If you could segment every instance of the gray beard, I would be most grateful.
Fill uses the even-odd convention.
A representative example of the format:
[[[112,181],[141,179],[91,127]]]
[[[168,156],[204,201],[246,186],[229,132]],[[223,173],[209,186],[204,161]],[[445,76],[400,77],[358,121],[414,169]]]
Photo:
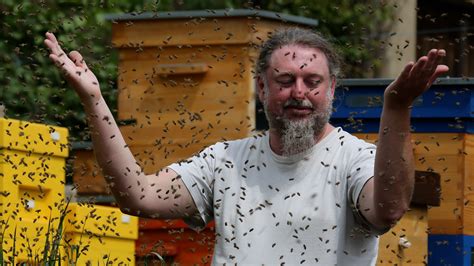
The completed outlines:
[[[269,113],[266,102],[264,105],[265,113],[271,129],[275,129],[281,138],[282,148],[282,155],[288,157],[307,151],[316,144],[315,137],[320,135],[329,121],[332,111],[332,102],[333,100],[332,95],[328,95],[327,101],[327,105],[322,108],[315,108],[316,110],[309,118],[293,120],[286,117],[278,117]]]

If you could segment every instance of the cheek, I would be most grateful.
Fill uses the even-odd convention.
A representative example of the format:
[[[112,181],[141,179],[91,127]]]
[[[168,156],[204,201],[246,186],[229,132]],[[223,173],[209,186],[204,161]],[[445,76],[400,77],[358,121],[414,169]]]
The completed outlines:
[[[317,95],[310,95],[308,96],[308,100],[315,106],[320,110],[324,108],[327,104],[328,102],[328,98],[326,94],[324,93],[320,93]]]
[[[274,94],[270,95],[266,98],[270,109],[275,112],[277,111],[281,112],[283,110],[283,106],[285,102],[289,99],[289,95],[286,94],[288,93],[281,92]]]

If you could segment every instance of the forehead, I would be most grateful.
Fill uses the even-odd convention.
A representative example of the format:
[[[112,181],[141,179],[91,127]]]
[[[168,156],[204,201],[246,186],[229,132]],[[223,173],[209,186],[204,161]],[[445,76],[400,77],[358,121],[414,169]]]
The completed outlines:
[[[314,72],[321,75],[329,75],[329,71],[328,62],[325,54],[320,49],[299,45],[286,45],[274,50],[270,58],[268,71],[273,72],[287,72],[295,74],[299,72],[303,73]]]

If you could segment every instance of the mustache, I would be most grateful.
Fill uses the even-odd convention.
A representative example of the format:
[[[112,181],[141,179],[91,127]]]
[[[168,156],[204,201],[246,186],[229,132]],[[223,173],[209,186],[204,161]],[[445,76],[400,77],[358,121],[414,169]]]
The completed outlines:
[[[314,109],[314,107],[310,101],[306,99],[304,100],[290,99],[286,101],[283,106],[285,108],[290,106],[295,107],[303,107],[310,108]]]

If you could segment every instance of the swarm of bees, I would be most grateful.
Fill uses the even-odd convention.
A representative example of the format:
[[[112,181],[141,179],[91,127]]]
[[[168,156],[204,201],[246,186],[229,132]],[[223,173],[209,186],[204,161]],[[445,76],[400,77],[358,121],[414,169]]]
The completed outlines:
[[[265,136],[265,122],[256,117],[262,110],[256,96],[254,67],[257,48],[273,31],[262,25],[258,10],[242,20],[242,27],[229,23],[230,11],[226,10],[223,17],[216,17],[216,11],[208,10],[205,15],[182,19],[168,28],[160,29],[164,34],[146,35],[140,20],[133,19],[144,14],[133,14],[131,19],[112,21],[117,31],[136,31],[132,41],[122,36],[113,41],[122,56],[121,66],[119,70],[118,105],[119,124],[127,144],[124,148],[130,147],[144,173],[158,173],[168,164],[182,160],[218,141],[227,147],[229,140],[251,136],[258,138]],[[425,206],[429,211],[414,206],[408,213],[408,218],[390,231],[380,248],[386,254],[379,257],[379,264],[416,263],[427,263],[429,253],[414,254],[410,236],[421,227],[422,235],[463,233],[472,229],[463,210],[469,210],[471,185],[466,181],[472,176],[464,176],[472,159],[472,137],[464,131],[472,119],[472,109],[469,118],[457,116],[446,122],[446,128],[455,133],[413,133],[413,146],[417,170],[440,173],[442,190],[454,191],[458,196],[442,193],[440,207]],[[31,209],[32,200],[42,200],[49,190],[42,184],[58,177],[51,173],[51,151],[37,155],[26,143],[21,154],[11,155],[7,152],[18,147],[17,143],[0,143],[0,177],[4,183],[9,182],[22,192],[17,202],[11,201],[12,191],[1,189],[2,225],[7,231],[9,220],[5,216],[17,221],[22,219],[20,210]],[[177,221],[166,221],[161,226],[172,241],[155,243],[155,250],[165,253],[173,254],[166,245],[184,241],[196,243],[185,252],[200,254],[203,263],[208,263],[214,246],[213,226],[208,226],[203,233],[192,233],[176,225]],[[452,89],[450,82],[441,83],[433,92],[432,96],[418,99],[413,106],[436,106],[449,103],[442,108],[459,109],[467,103],[464,99],[472,97],[472,83],[463,77],[460,88]],[[372,118],[363,119],[367,113],[383,104],[382,93],[363,98],[363,108],[355,108],[340,126],[369,142],[377,143],[377,135],[366,132]],[[107,184],[96,180],[102,180],[100,167],[92,162],[92,157],[83,157],[83,161],[74,161],[75,188],[86,195],[93,185],[87,182],[94,182],[100,193],[110,193],[114,178]],[[241,222],[245,222],[246,218],[273,205],[272,200],[264,199],[246,213],[239,205],[234,206]],[[357,86],[344,85],[340,90],[334,106],[336,112],[348,104],[345,97],[357,91]],[[402,60],[406,49],[415,45],[407,39],[398,45],[381,39],[381,45],[395,47],[397,60]],[[266,162],[247,162],[241,172],[241,178],[248,178],[248,171],[259,171],[267,167]],[[106,220],[98,230],[113,231],[116,221],[109,217],[96,217],[92,209],[90,218]],[[160,199],[179,198],[176,187],[166,190],[156,189],[156,196]],[[233,193],[245,201],[247,188],[226,187],[216,193]],[[288,217],[275,219],[274,227],[291,226],[297,214],[289,212]],[[293,250],[296,257],[307,253],[305,242]],[[419,18],[434,23],[448,15],[444,13],[438,18],[427,15]],[[30,179],[39,189],[21,189],[24,181]],[[57,211],[64,207],[64,201],[59,200],[46,210]],[[13,139],[29,138],[26,125]],[[269,184],[268,189],[277,193],[283,193],[283,186]],[[33,223],[50,219],[46,213],[39,212]],[[297,241],[307,228],[295,228],[294,237]],[[301,196],[298,191],[282,195],[285,200]],[[226,158],[224,166],[230,169],[236,167],[232,158]],[[214,205],[215,215],[219,215],[222,202],[217,198]],[[38,134],[34,139],[35,144],[51,141]],[[302,258],[301,264],[318,264],[318,257],[310,261]],[[171,13],[152,16],[161,19],[174,18]],[[472,46],[467,43],[461,55],[468,56]],[[34,235],[37,240],[47,230],[41,227]],[[9,129],[0,127],[0,136],[12,134]],[[28,169],[5,176],[7,169]],[[141,224],[142,232],[148,232],[147,226],[153,221],[146,221]],[[338,165],[331,165],[321,160],[322,167],[337,169]],[[430,214],[432,219],[449,220],[446,224],[435,220],[428,228]],[[467,35],[447,42],[466,42]],[[19,228],[18,233],[25,239],[27,228]],[[331,241],[319,235],[318,240],[324,245]],[[274,17],[284,22],[287,18],[275,12]],[[471,19],[469,14],[462,14],[461,23]],[[255,228],[250,228],[243,236],[254,233]],[[226,222],[225,227],[236,228],[234,224]],[[281,243],[268,243],[273,249]],[[64,198],[63,192],[58,192],[57,198]],[[314,206],[315,211],[328,206]],[[133,174],[131,169],[126,169],[127,176]],[[35,160],[24,159],[31,156],[38,156]],[[404,19],[398,17],[397,22],[404,24]],[[435,44],[441,40],[434,38],[430,41]],[[340,186],[340,180],[329,185]],[[420,241],[423,247],[426,252],[426,242]],[[345,143],[342,137],[339,142],[342,147]],[[4,105],[0,105],[0,118],[2,113]],[[324,230],[338,230],[333,226]],[[458,63],[462,57],[452,59]],[[142,246],[142,250],[149,250],[148,246]],[[340,208],[340,203],[336,203],[334,208]],[[296,54],[287,54],[294,59]],[[111,117],[102,117],[106,122]],[[12,247],[6,252],[15,252]],[[305,221],[308,217],[297,217]],[[230,243],[234,239],[223,239]],[[237,250],[245,247],[233,246]],[[143,185],[137,180],[138,188]],[[110,139],[118,137],[110,134]],[[65,167],[61,171],[72,170]],[[290,176],[288,182],[295,181]],[[125,198],[128,192],[122,192]],[[71,148],[63,145],[62,149]],[[300,69],[307,67],[304,63]],[[210,153],[203,156],[214,156]],[[462,192],[459,186],[465,187]]]

